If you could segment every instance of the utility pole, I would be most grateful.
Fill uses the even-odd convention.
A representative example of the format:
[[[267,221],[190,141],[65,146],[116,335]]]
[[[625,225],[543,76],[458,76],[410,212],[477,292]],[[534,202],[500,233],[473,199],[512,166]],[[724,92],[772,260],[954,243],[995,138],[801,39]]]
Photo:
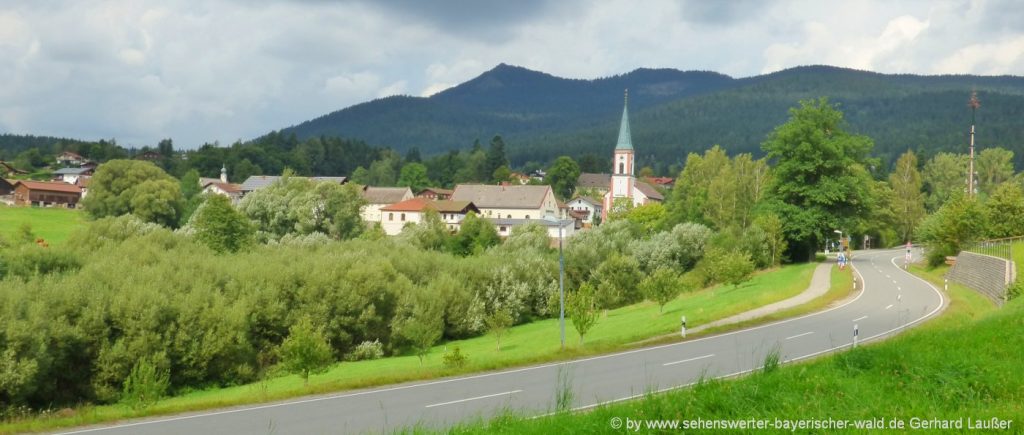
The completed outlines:
[[[968,197],[973,197],[976,193],[975,183],[974,158],[974,154],[975,142],[974,138],[975,132],[976,110],[981,106],[976,94],[973,90],[968,105],[972,111],[972,120],[970,132],[970,146],[969,169],[967,184]]]

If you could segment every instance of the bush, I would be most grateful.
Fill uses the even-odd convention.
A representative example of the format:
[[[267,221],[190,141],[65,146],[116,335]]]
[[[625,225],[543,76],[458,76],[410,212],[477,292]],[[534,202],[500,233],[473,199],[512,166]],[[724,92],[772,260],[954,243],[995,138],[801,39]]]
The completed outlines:
[[[443,357],[443,363],[445,367],[455,369],[464,367],[468,362],[468,356],[462,353],[459,346],[455,346],[452,350],[446,352]]]
[[[1006,293],[1006,297],[1007,301],[1011,301],[1024,294],[1024,280],[1017,280],[1007,288]]]
[[[382,358],[384,354],[382,343],[378,340],[371,341],[364,341],[355,347],[353,351],[348,354],[346,358],[349,361],[372,360]]]
[[[169,386],[169,373],[167,369],[158,367],[162,358],[141,358],[133,367],[129,375],[124,382],[122,402],[134,409],[142,409],[154,404],[165,395]]]

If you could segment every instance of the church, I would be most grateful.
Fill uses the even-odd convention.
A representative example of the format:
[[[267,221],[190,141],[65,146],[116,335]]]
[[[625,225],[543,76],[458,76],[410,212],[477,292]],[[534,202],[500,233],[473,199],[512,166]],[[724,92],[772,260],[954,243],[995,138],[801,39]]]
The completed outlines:
[[[585,175],[601,181],[608,176],[607,190],[603,196],[603,205],[601,213],[602,221],[606,220],[609,212],[614,210],[615,201],[626,197],[634,207],[653,202],[662,202],[664,199],[663,195],[648,183],[637,180],[635,176],[634,158],[635,154],[631,137],[628,110],[628,92],[627,90],[617,143],[613,152],[612,169],[610,176],[604,174],[581,174],[581,178]]]

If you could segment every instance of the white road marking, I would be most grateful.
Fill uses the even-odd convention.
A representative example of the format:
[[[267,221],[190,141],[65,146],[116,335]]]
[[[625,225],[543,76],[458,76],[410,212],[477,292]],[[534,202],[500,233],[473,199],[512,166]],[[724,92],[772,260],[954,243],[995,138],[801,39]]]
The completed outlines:
[[[800,334],[793,336],[788,337],[784,340],[789,340],[805,336],[815,333],[812,330],[812,332],[808,332]]]
[[[516,394],[517,393],[522,392],[522,390],[514,390],[505,392],[463,399],[440,403],[428,405],[425,406],[425,408],[429,408],[447,405],[488,398],[506,395]]]
[[[893,304],[888,305],[885,309],[887,310],[892,308],[893,306]]]
[[[853,320],[853,322],[857,322],[865,319],[869,317],[866,315],[864,316],[863,316]]]
[[[702,356],[688,359],[677,361],[667,363],[663,364],[663,366],[667,366],[684,363],[698,360],[712,357],[716,356],[713,354],[710,354]]]

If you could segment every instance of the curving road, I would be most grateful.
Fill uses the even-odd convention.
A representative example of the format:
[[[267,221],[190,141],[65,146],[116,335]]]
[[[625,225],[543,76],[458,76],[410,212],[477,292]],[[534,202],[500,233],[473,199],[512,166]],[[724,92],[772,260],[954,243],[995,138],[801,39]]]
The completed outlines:
[[[507,408],[536,416],[554,410],[559,383],[572,385],[572,407],[582,409],[609,402],[630,399],[652,391],[661,391],[691,384],[702,375],[720,377],[736,375],[759,369],[770,350],[778,349],[784,362],[800,360],[851,346],[856,324],[861,342],[895,334],[938,313],[946,302],[940,291],[926,282],[902,270],[904,250],[858,252],[853,259],[858,283],[864,283],[856,297],[836,307],[813,314],[748,329],[678,343],[571,361],[427,382],[420,382],[256,406],[244,407],[113,425],[82,428],[68,433],[137,434],[261,434],[381,432],[412,425],[442,427],[471,417],[486,416]]]

